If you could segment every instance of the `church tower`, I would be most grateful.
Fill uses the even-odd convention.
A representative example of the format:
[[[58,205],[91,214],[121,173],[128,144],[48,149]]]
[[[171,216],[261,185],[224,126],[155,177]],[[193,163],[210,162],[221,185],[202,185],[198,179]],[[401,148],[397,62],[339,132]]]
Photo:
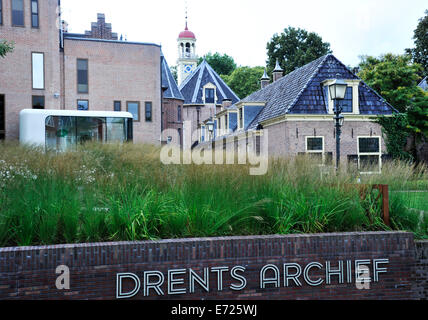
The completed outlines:
[[[187,77],[196,69],[198,61],[198,57],[196,55],[196,38],[193,32],[189,31],[187,24],[187,13],[186,15],[185,30],[180,33],[178,39],[178,57],[177,65],[178,85],[180,86]]]

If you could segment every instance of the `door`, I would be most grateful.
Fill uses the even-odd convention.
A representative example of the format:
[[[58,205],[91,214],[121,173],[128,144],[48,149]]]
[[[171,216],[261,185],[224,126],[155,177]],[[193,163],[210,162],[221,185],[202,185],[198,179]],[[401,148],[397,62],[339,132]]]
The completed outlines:
[[[5,116],[5,97],[4,95],[0,95],[0,140],[4,140],[5,138],[5,121],[6,123]]]

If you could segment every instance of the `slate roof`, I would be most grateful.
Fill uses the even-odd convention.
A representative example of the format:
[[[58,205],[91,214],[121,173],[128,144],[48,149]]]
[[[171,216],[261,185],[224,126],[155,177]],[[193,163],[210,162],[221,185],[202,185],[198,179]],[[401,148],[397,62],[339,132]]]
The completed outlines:
[[[425,77],[418,86],[422,88],[424,91],[428,91],[428,77]]]
[[[250,130],[255,129],[262,122],[286,114],[327,114],[328,110],[323,88],[322,83],[324,80],[337,78],[338,73],[342,79],[361,79],[351,72],[347,67],[331,54],[329,54],[319,58],[308,64],[286,75],[280,79],[264,88],[252,94],[241,101],[245,106],[245,102],[266,102],[266,105],[254,120],[249,127]],[[360,114],[367,115],[384,115],[391,114],[397,111],[389,104],[376,92],[361,81],[359,89],[359,94]]]
[[[185,100],[184,104],[202,105],[204,103],[202,99],[203,93],[203,88],[206,84],[211,83],[216,86],[217,90],[216,90],[218,101],[217,99],[216,104],[222,104],[224,99],[231,99],[233,104],[239,101],[239,97],[234,93],[208,63],[204,60],[186,79],[180,86],[179,89]]]
[[[173,99],[184,100],[184,98],[181,93],[173,76],[166,60],[162,53],[161,54],[161,71],[162,89],[166,89],[163,96],[165,98]]]

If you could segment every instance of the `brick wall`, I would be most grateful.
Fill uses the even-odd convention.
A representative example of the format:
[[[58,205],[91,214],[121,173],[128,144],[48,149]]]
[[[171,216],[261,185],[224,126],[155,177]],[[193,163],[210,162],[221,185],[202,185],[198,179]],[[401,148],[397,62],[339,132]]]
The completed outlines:
[[[420,297],[412,288],[415,280],[414,243],[412,234],[401,232],[381,232],[377,233],[362,233],[272,236],[168,240],[153,242],[87,244],[0,249],[0,299],[116,299],[117,273],[131,273],[137,276],[141,285],[133,299],[340,299],[415,299]],[[378,273],[378,281],[370,283],[370,290],[358,290],[355,281],[355,272],[351,273],[352,279],[348,284],[347,261],[351,261],[352,267],[358,259],[367,259],[370,276],[375,280],[374,259],[388,259],[388,263],[377,266],[386,268],[386,273]],[[59,291],[55,284],[58,276],[55,272],[58,265],[67,265],[70,271],[70,290]],[[303,286],[296,286],[292,280],[286,287],[284,264],[297,263],[303,270],[297,278]],[[338,268],[340,260],[344,262],[344,283],[339,285],[339,276],[332,275],[330,284],[326,284],[326,269],[329,261],[332,269]],[[149,273],[145,282],[145,272],[158,271],[164,278],[164,283],[158,287],[164,294],[159,296],[153,288],[145,295],[146,284],[157,282],[158,278]],[[194,282],[194,293],[190,293],[190,269],[205,281],[205,267],[210,284],[207,292],[198,282]],[[261,289],[261,271],[264,266],[269,266],[264,278],[274,278],[274,268],[278,267],[279,286],[275,283],[268,283]],[[320,267],[312,267],[307,275],[310,279],[322,281],[319,286],[309,286],[303,272],[311,262],[318,262]],[[136,282],[128,278],[123,278],[122,293],[132,292]],[[185,294],[169,295],[167,283],[178,281],[171,290],[185,290]],[[242,285],[244,277],[247,285],[241,290],[232,290],[233,286]],[[219,291],[218,276],[222,274],[222,291]],[[287,274],[292,275],[298,270],[290,268]],[[216,267],[225,267],[225,271],[221,273]],[[239,266],[246,269],[232,269]]]
[[[45,96],[45,109],[60,109],[61,99],[55,97],[56,93],[61,93],[60,70],[60,63],[58,19],[58,0],[39,1],[39,28],[31,28],[31,1],[23,1],[24,7],[24,27],[12,26],[11,11],[11,1],[2,1],[3,7],[3,25],[0,25],[0,39],[6,39],[15,43],[15,49],[0,61],[0,95],[5,95],[6,130],[6,139],[15,140],[19,138],[19,112],[24,109],[32,109],[32,96]],[[44,53],[44,90],[34,90],[32,84],[32,52]]]
[[[134,122],[134,141],[138,143],[160,144],[161,126],[161,109],[160,46],[152,44],[136,44],[125,42],[115,42],[86,40],[64,39],[64,63],[65,110],[77,110],[77,99],[89,100],[89,110],[96,111],[113,111],[114,101],[121,101],[122,111],[127,111],[127,102],[139,102],[140,108],[140,122]],[[77,94],[77,59],[88,59],[88,79],[89,89],[87,94]],[[152,102],[152,122],[145,122],[145,102]]]
[[[306,152],[306,136],[314,137],[312,136],[324,137],[325,147],[325,152],[332,152],[334,160],[336,156],[336,144],[335,129],[333,121],[330,117],[328,120],[310,121],[290,121],[281,123],[266,127],[269,131],[269,156],[288,155],[296,155],[300,153]],[[382,137],[381,126],[369,120],[361,121],[346,120],[342,130],[341,139],[341,161],[346,161],[348,155],[357,155],[357,137],[361,136],[368,137]],[[383,139],[381,139],[382,145],[382,152],[387,153],[386,147]]]
[[[418,295],[420,299],[428,300],[428,241],[419,241],[415,243],[415,249],[416,271],[416,280],[414,289]]]

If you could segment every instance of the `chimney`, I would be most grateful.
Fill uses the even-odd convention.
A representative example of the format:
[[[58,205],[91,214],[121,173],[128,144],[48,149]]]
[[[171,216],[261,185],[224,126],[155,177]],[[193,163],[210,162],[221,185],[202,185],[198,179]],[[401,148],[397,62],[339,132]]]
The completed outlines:
[[[283,77],[283,70],[280,66],[279,64],[279,60],[277,58],[276,63],[276,65],[274,70],[273,71],[273,82],[275,82],[281,78]]]
[[[270,79],[268,75],[267,74],[266,68],[265,68],[263,77],[261,79],[261,89],[264,89],[268,84],[269,86],[270,80]]]
[[[222,107],[221,109],[222,111],[227,108],[231,106],[232,104],[232,100],[227,98],[225,99],[223,99],[222,103]]]

